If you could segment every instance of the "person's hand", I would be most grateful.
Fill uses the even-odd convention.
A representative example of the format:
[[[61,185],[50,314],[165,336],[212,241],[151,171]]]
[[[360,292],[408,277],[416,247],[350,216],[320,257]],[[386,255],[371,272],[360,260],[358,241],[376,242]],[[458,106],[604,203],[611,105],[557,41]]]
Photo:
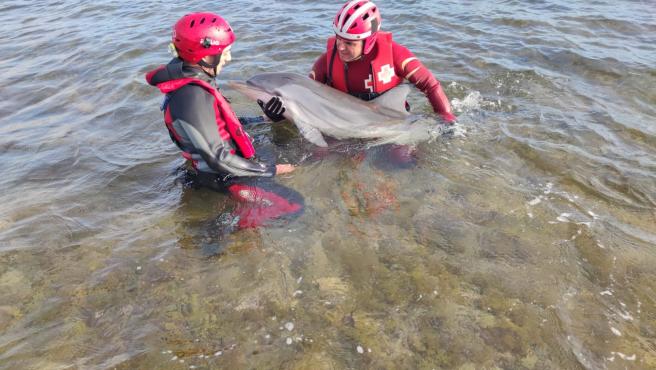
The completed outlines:
[[[263,101],[258,99],[257,102],[260,106],[264,113],[271,121],[276,122],[282,121],[284,118],[283,114],[286,110],[280,97],[274,96],[265,104]]]
[[[295,170],[295,166],[290,164],[279,164],[277,165],[276,166],[276,174],[278,175],[287,174],[292,172]]]

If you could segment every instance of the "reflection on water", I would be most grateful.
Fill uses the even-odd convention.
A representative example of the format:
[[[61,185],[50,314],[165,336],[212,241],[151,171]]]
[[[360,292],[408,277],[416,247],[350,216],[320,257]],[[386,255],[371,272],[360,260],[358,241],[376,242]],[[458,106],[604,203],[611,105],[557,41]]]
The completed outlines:
[[[143,72],[167,60],[166,45],[170,25],[189,9],[208,9],[205,3],[174,4],[58,1],[44,6],[33,2],[11,1],[0,4],[0,62],[5,82],[0,90],[0,187],[0,369],[108,368],[473,369],[648,369],[656,367],[656,203],[655,58],[653,8],[649,2],[624,1],[619,4],[547,2],[379,2],[387,29],[421,58],[442,81],[460,117],[456,132],[419,145],[409,167],[390,163],[386,147],[367,148],[348,142],[323,153],[302,139],[290,124],[254,126],[250,130],[263,157],[300,164],[295,172],[276,181],[304,195],[306,209],[301,217],[264,228],[235,231],[230,227],[235,204],[221,192],[186,186],[178,154],[161,124],[158,93],[144,83]],[[299,17],[289,17],[289,4],[232,2],[214,9],[230,20],[238,35],[233,62],[224,69],[222,80],[243,79],[266,70],[306,73],[330,34],[330,21],[339,4],[293,3]],[[259,115],[259,108],[232,90],[225,90],[238,114]],[[424,97],[415,91],[409,99],[416,112],[430,112]]]

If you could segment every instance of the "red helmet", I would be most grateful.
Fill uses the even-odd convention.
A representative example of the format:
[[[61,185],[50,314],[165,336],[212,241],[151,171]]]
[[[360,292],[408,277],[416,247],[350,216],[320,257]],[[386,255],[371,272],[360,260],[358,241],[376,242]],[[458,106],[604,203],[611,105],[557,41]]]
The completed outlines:
[[[366,0],[352,0],[344,5],[337,14],[333,22],[333,29],[337,36],[347,40],[364,40],[364,53],[367,54],[372,50],[377,38],[377,33],[383,20],[377,7],[373,2]]]
[[[172,40],[179,57],[185,61],[193,63],[198,63],[204,56],[221,54],[225,48],[232,44],[235,40],[235,35],[227,21],[218,15],[213,13],[192,13],[184,16],[177,22],[173,28]]]

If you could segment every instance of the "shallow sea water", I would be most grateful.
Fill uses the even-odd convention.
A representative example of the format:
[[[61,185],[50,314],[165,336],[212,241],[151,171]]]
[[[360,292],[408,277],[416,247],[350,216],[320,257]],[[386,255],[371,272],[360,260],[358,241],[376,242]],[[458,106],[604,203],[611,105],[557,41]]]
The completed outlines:
[[[238,33],[231,64],[225,67],[219,83],[269,71],[307,73],[331,32],[330,21],[342,2],[297,1],[262,3],[231,1],[216,5],[195,1],[178,4],[156,2],[6,1],[0,5],[0,154],[0,368],[7,369],[203,369],[656,369],[656,7],[652,1],[379,1],[385,28],[418,56],[441,81],[460,118],[455,134],[418,145],[418,165],[404,169],[384,167],[376,148],[359,155],[340,150],[312,161],[313,148],[289,124],[256,126],[250,130],[265,157],[299,164],[297,171],[276,181],[303,194],[307,208],[300,218],[262,228],[226,233],[225,217],[236,205],[221,193],[184,187],[180,158],[161,121],[159,92],[145,83],[143,73],[169,60],[166,48],[171,25],[187,11],[206,10],[222,14]],[[228,88],[225,93],[239,115],[260,115],[258,106]],[[429,113],[427,101],[416,91],[409,97],[415,111]]]

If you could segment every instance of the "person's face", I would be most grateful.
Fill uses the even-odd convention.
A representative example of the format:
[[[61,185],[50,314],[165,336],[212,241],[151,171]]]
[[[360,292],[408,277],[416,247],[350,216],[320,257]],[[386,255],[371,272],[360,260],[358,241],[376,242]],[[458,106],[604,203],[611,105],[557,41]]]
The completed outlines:
[[[339,57],[344,62],[348,62],[353,61],[361,57],[363,53],[363,49],[364,41],[360,40],[350,41],[352,40],[345,40],[337,37],[336,41],[336,45]]]
[[[231,61],[231,46],[229,46],[223,51],[222,56],[220,62],[217,68],[217,75],[219,74],[223,66],[227,64],[227,63]]]
[[[211,71],[215,77],[219,75],[224,65],[231,61],[231,46],[229,46],[223,50],[222,54],[218,55],[208,56],[204,57],[205,62],[209,64],[214,64],[219,59],[219,63],[214,71]]]

